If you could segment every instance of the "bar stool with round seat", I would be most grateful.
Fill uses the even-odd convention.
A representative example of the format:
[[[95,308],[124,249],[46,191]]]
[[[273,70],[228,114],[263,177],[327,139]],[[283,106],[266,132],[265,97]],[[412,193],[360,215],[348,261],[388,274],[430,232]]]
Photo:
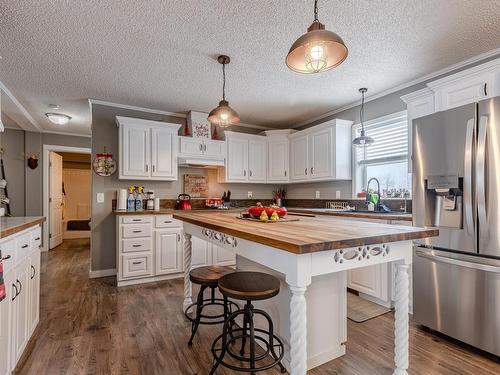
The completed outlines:
[[[214,363],[210,375],[214,374],[218,366],[221,365],[235,371],[248,372],[252,374],[269,369],[279,364],[281,372],[287,372],[281,361],[284,354],[284,348],[282,340],[274,334],[274,327],[271,317],[263,310],[254,308],[251,301],[270,299],[277,295],[280,289],[280,281],[275,277],[266,273],[241,271],[222,276],[218,282],[219,289],[225,298],[246,301],[245,307],[230,314],[224,324],[223,331],[214,341],[212,345],[212,353],[214,357]],[[268,330],[254,327],[254,317],[258,315],[264,317],[268,325]],[[237,366],[225,361],[226,355],[247,365]],[[243,315],[243,326],[239,328],[233,328],[236,318]],[[241,341],[239,353],[235,353],[233,348]],[[245,351],[247,340],[249,341],[249,354],[245,357]],[[263,349],[261,354],[256,351],[257,341]]]
[[[233,268],[222,266],[205,266],[196,268],[190,270],[190,278],[191,282],[200,285],[200,289],[197,297],[197,301],[187,307],[185,311],[185,316],[192,322],[191,335],[187,345],[191,346],[194,337],[200,324],[206,324],[211,325],[224,323],[227,318],[234,308],[238,309],[240,307],[233,302],[228,300],[226,296],[222,298],[216,298],[215,293],[220,278],[225,275],[236,272]],[[224,309],[222,313],[213,315],[205,314],[202,311],[210,306],[220,306]],[[211,289],[210,298],[204,298],[204,293],[207,288]]]

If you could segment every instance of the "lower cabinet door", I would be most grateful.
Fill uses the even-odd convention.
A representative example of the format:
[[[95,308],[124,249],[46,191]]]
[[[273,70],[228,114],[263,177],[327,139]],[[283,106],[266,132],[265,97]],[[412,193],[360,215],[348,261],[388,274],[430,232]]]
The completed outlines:
[[[236,262],[236,257],[234,253],[216,245],[213,245],[213,264],[218,265],[234,265]]]
[[[27,258],[15,267],[15,278],[14,283],[17,288],[17,295],[13,302],[13,316],[12,314],[13,322],[14,335],[13,339],[12,364],[15,364],[22,354],[28,339],[29,302],[29,273],[30,265],[29,258]]]
[[[37,325],[39,320],[40,296],[40,251],[36,251],[30,255],[30,267],[29,271],[30,275],[29,286],[29,312],[28,333],[30,337]]]
[[[152,276],[153,272],[152,259],[152,252],[143,252],[139,253],[130,253],[122,256],[122,278],[132,278],[148,276]]]
[[[211,244],[201,239],[196,237],[191,237],[192,245],[192,261],[191,259],[192,268],[208,265],[212,263],[211,254],[210,247],[211,249]]]
[[[183,271],[182,262],[182,229],[171,229],[167,230],[156,231],[155,241],[156,261],[155,274],[159,275],[182,272]]]
[[[390,296],[388,292],[389,278],[387,264],[381,264],[350,270],[348,272],[348,276],[347,285],[348,287],[357,291],[371,296],[385,302],[389,301]]]
[[[16,293],[15,284],[14,271],[4,274],[4,281],[6,289],[6,298],[0,302],[0,375],[5,375],[10,374],[11,367],[14,367],[15,363],[11,365],[10,358],[12,337],[14,333],[12,329],[13,313],[12,309],[13,303],[12,299],[13,299]]]

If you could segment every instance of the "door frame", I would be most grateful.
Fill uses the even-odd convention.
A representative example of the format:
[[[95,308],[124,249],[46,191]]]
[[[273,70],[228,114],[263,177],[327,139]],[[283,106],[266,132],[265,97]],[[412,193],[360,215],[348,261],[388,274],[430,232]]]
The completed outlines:
[[[90,154],[92,152],[91,148],[77,147],[67,146],[53,145],[49,145],[43,144],[43,172],[42,170],[43,177],[43,190],[42,194],[43,206],[43,215],[46,219],[42,225],[43,237],[42,235],[43,242],[42,251],[48,251],[49,247],[49,225],[50,221],[49,198],[49,155],[50,151],[59,152],[79,153]]]

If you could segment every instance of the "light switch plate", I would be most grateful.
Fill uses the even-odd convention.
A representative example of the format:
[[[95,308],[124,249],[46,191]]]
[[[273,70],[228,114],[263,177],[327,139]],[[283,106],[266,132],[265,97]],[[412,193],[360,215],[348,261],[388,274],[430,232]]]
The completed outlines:
[[[104,193],[97,193],[96,195],[96,199],[97,203],[104,203],[105,199],[104,197]]]
[[[338,191],[337,189],[336,194],[336,199],[340,199],[341,197],[341,191]]]
[[[316,199],[319,199],[320,197],[320,191],[316,191],[315,194]]]
[[[253,195],[252,191],[248,191],[247,197],[250,199],[253,198]]]

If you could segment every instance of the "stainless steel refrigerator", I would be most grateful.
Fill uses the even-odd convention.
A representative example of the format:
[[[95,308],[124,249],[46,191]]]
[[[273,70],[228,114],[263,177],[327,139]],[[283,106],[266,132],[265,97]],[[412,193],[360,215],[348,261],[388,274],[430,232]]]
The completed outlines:
[[[440,233],[438,237],[418,241],[414,249],[413,278],[413,309],[416,322],[493,354],[500,355],[500,97],[491,99],[422,117],[413,121],[413,200],[414,226],[439,227]]]

